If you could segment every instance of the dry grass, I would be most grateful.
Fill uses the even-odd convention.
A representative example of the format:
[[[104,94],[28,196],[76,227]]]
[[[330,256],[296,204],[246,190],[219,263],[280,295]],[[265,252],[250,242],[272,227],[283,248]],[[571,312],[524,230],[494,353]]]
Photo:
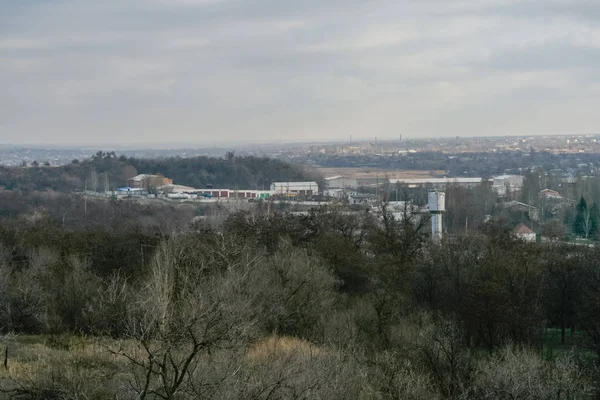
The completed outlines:
[[[307,341],[301,339],[290,337],[284,337],[272,336],[259,341],[249,348],[247,355],[248,359],[252,361],[261,361],[293,357],[303,357],[312,358],[321,356],[325,353],[323,349]]]
[[[0,351],[9,348],[8,369],[0,368],[0,389],[8,392],[18,389],[25,389],[39,397],[41,393],[63,392],[64,398],[76,398],[83,395],[90,399],[111,398],[116,392],[123,396],[125,391],[129,391],[128,383],[133,378],[131,366],[125,358],[117,354],[120,349],[134,356],[145,357],[141,349],[134,343],[129,341],[70,336],[42,336],[31,336],[0,337]],[[246,352],[246,361],[259,369],[257,373],[261,376],[262,366],[272,363],[294,369],[315,362],[326,361],[326,350],[299,338],[271,336],[255,343]]]
[[[47,364],[56,361],[61,361],[60,365],[64,367],[77,364],[84,367],[95,367],[99,364],[108,364],[117,363],[119,358],[108,351],[106,346],[107,342],[100,339],[93,339],[74,337],[61,337],[57,339],[50,336],[25,336],[18,337],[10,343],[3,343],[3,347],[8,346],[9,350],[8,365],[8,371],[14,375],[22,371],[29,371],[39,365]]]
[[[118,381],[125,382],[124,361],[122,357],[112,354],[108,349],[109,340],[68,336],[18,336],[14,338],[0,340],[0,347],[3,351],[8,346],[8,370],[3,365],[0,371],[0,389],[9,391],[17,389],[38,393],[49,390],[59,390],[66,393],[83,393],[96,394],[91,398],[102,398],[114,390]]]

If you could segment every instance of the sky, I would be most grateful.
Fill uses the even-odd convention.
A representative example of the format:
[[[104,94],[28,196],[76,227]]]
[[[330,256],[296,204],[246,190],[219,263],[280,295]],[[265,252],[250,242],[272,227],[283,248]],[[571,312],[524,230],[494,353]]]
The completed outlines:
[[[600,131],[600,0],[93,0],[0,0],[0,143],[157,143],[188,142],[208,144],[260,141],[316,141],[373,138],[558,134],[588,134]]]

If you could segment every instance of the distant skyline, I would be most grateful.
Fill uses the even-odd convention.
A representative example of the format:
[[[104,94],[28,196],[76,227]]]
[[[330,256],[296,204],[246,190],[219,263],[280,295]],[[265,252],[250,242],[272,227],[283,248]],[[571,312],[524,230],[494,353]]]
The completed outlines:
[[[216,143],[202,142],[182,142],[178,141],[156,142],[93,142],[81,143],[73,142],[69,143],[53,142],[46,143],[42,142],[36,143],[6,143],[0,142],[0,148],[18,147],[36,149],[82,149],[94,151],[122,151],[145,150],[210,150],[214,149],[226,151],[235,150],[266,148],[274,149],[280,146],[287,149],[297,146],[313,145],[317,146],[346,145],[350,143],[363,145],[370,142],[391,143],[399,143],[399,138],[352,138],[351,143],[349,137],[345,139],[301,140],[257,140],[253,141],[243,140]],[[407,144],[431,141],[436,142],[453,142],[453,138],[474,140],[489,139],[494,143],[504,139],[511,140],[530,138],[538,139],[543,138],[583,138],[587,137],[600,138],[600,134],[559,134],[557,135],[507,135],[485,136],[438,136],[402,137],[402,143]]]
[[[592,134],[600,130],[600,73],[600,3],[587,0],[310,0],[296,1],[274,0],[0,0],[0,143],[31,144],[71,143],[84,144],[195,143],[211,145],[260,142],[344,141],[352,135],[354,140],[377,137],[382,140],[414,137]]]

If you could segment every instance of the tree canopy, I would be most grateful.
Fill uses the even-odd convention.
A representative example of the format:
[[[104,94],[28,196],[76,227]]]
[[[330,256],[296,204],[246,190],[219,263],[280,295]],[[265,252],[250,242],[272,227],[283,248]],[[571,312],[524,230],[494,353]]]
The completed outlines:
[[[90,159],[81,161],[76,159],[69,165],[54,167],[36,165],[16,168],[0,167],[0,186],[6,189],[35,190],[52,190],[68,192],[86,187],[86,183],[99,182],[98,188],[103,189],[107,186],[111,189],[127,185],[127,180],[137,174],[161,174],[172,179],[177,184],[199,188],[204,188],[208,185],[225,188],[268,189],[273,181],[285,181],[320,180],[319,175],[300,166],[275,159],[251,156],[239,157],[230,152],[225,158],[206,157],[149,159],[131,158],[117,155],[113,152],[99,152]]]

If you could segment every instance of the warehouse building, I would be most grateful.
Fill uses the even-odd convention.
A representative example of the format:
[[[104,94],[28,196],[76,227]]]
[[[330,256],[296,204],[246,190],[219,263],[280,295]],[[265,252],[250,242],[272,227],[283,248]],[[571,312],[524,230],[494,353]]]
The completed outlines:
[[[410,188],[416,188],[421,187],[435,189],[444,189],[448,186],[454,185],[470,189],[482,184],[483,180],[481,177],[465,178],[427,178],[405,179],[391,179],[388,181],[392,184],[399,184],[404,185]]]
[[[285,194],[292,193],[300,195],[311,195],[315,194],[319,192],[318,184],[312,180],[307,182],[276,182],[272,183],[270,190],[275,193],[280,194]]]
[[[338,176],[326,177],[325,180],[325,185],[326,189],[347,189],[349,188],[354,189],[358,187],[358,183],[357,179],[339,175]]]
[[[252,199],[250,198],[259,199],[268,199],[273,193],[267,190],[244,190],[222,189],[201,189],[197,191],[198,193],[204,195],[214,198],[231,198]]]

